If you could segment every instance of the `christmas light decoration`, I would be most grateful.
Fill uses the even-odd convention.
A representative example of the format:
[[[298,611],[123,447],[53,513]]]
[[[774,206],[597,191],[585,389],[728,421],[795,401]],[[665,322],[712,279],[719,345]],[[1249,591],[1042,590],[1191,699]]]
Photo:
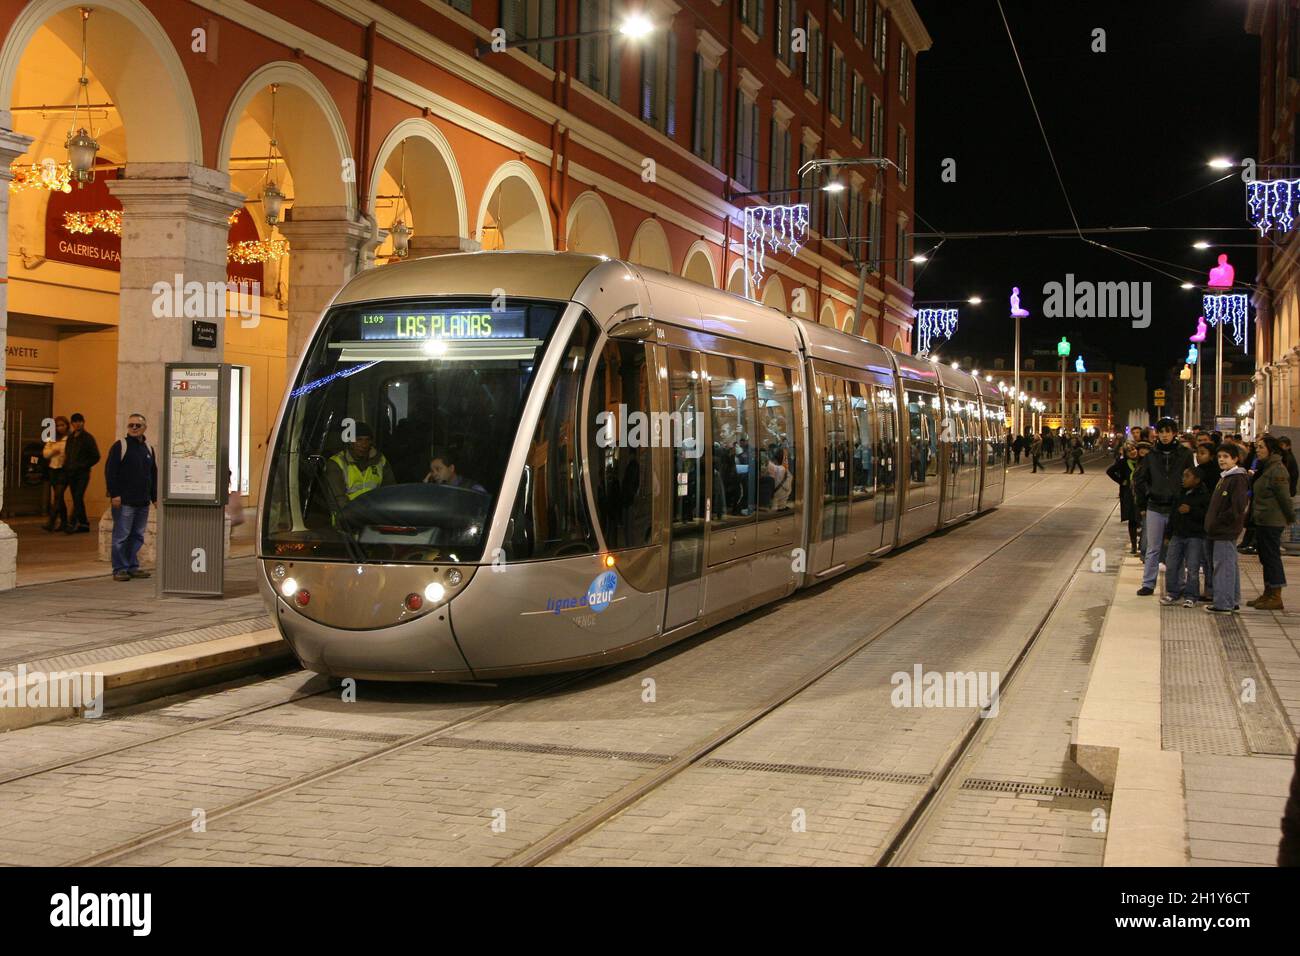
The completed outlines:
[[[744,248],[746,272],[755,286],[760,283],[764,273],[765,261],[765,245],[774,253],[784,248],[792,255],[797,255],[806,237],[809,218],[809,204],[747,207],[744,212]]]
[[[1086,370],[1082,355],[1078,355],[1076,359],[1075,366],[1076,372],[1080,374],[1085,374]]]
[[[1233,343],[1247,351],[1249,344],[1246,329],[1248,322],[1248,296],[1244,294],[1223,294],[1203,296],[1203,309],[1206,320],[1210,325],[1217,325],[1222,320],[1231,331]]]
[[[1191,365],[1197,364],[1199,357],[1199,353],[1195,343],[1189,347],[1189,351],[1185,361],[1186,364]]]
[[[1218,259],[1218,265],[1210,268],[1207,285],[1212,288],[1231,288],[1234,282],[1235,276],[1234,267],[1229,263],[1227,254],[1219,254]]]
[[[917,338],[918,348],[916,353],[919,357],[929,355],[932,342],[936,338],[950,339],[957,331],[959,310],[955,308],[944,309],[922,308],[917,311]]]
[[[1205,341],[1207,334],[1206,320],[1204,316],[1199,316],[1197,322],[1197,328],[1195,333],[1188,340],[1194,343],[1202,343]]]
[[[96,230],[120,236],[122,225],[122,214],[120,210],[99,210],[90,212],[64,212],[63,217],[65,230],[75,234],[89,234]]]
[[[249,240],[227,245],[227,260],[246,265],[262,263],[280,258],[288,253],[289,246],[288,241],[283,239],[268,239],[266,240]]]
[[[1275,226],[1283,232],[1289,231],[1297,219],[1296,205],[1300,200],[1300,180],[1278,180],[1247,182],[1247,198],[1249,217],[1252,225],[1259,229],[1261,237]]]
[[[11,180],[8,187],[11,192],[19,192],[31,189],[40,188],[55,192],[71,193],[71,183],[72,169],[69,163],[58,164],[49,158],[39,163],[33,163],[29,165],[14,163],[10,165]]]

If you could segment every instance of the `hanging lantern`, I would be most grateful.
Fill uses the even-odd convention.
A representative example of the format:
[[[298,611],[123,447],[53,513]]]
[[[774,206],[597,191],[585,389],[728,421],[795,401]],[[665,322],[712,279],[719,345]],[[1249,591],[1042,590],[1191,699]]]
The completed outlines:
[[[399,220],[389,229],[393,242],[393,254],[400,258],[405,258],[409,252],[409,244],[412,231],[403,221]]]
[[[73,112],[72,126],[65,141],[71,178],[77,182],[79,188],[94,180],[94,166],[99,144],[84,126],[78,127],[77,121],[83,97],[88,121],[91,109],[89,91],[87,30],[89,17],[92,11],[88,8],[81,8],[82,42],[81,73],[78,81],[79,91]]]
[[[286,198],[274,181],[269,181],[262,191],[261,197],[263,202],[265,221],[268,226],[274,226],[279,223],[283,209],[283,204]]]

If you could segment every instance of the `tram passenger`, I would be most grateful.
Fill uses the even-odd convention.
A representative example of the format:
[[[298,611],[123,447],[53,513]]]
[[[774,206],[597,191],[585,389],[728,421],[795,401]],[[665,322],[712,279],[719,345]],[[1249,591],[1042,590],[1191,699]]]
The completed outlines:
[[[458,473],[459,456],[447,449],[434,449],[430,455],[429,471],[423,479],[423,483],[435,483],[464,488],[487,495],[487,489],[474,480]]]
[[[766,466],[766,473],[761,480],[763,484],[771,483],[771,490],[769,510],[778,511],[788,508],[793,482],[789,469],[786,464],[786,448],[778,447],[773,452]]]
[[[337,502],[350,501],[379,487],[397,483],[392,468],[385,456],[374,447],[374,431],[367,423],[357,423],[355,427],[354,440],[347,448],[329,458],[338,467],[330,469],[327,475],[327,483]]]

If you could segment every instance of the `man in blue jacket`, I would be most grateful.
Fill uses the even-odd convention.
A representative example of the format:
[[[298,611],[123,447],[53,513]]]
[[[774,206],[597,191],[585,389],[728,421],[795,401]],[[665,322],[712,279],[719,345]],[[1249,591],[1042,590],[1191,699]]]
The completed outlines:
[[[114,443],[105,460],[105,478],[113,516],[112,551],[113,579],[124,582],[136,578],[149,578],[151,574],[138,568],[138,553],[143,543],[150,507],[156,501],[157,471],[155,454],[145,439],[146,423],[143,415],[134,412],[127,420],[127,436]]]

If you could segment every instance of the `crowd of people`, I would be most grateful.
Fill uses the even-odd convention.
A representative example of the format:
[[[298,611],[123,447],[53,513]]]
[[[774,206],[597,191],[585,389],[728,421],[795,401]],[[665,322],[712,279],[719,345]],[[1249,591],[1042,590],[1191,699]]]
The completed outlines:
[[[1192,607],[1201,601],[1209,612],[1230,613],[1240,609],[1239,554],[1257,555],[1262,567],[1264,592],[1246,604],[1261,610],[1283,610],[1282,590],[1287,584],[1281,556],[1282,533],[1296,518],[1294,503],[1300,471],[1288,437],[1264,434],[1251,443],[1238,434],[1227,435],[1196,428],[1180,435],[1174,420],[1165,417],[1152,428],[1133,428],[1129,439],[1117,445],[1115,461],[1106,472],[1118,485],[1122,520],[1127,522],[1131,554],[1143,556],[1143,580],[1138,596],[1154,595],[1162,564],[1165,569],[1165,589],[1160,603]]]
[[[1017,436],[1008,429],[1006,443],[1014,464],[1020,464],[1022,456],[1032,461],[1032,473],[1045,472],[1044,460],[1050,460],[1059,453],[1067,474],[1084,473],[1083,458],[1086,451],[1090,451],[1096,446],[1097,436],[1090,431],[1080,435],[1062,435],[1045,426],[1037,435],[1029,430]]]

